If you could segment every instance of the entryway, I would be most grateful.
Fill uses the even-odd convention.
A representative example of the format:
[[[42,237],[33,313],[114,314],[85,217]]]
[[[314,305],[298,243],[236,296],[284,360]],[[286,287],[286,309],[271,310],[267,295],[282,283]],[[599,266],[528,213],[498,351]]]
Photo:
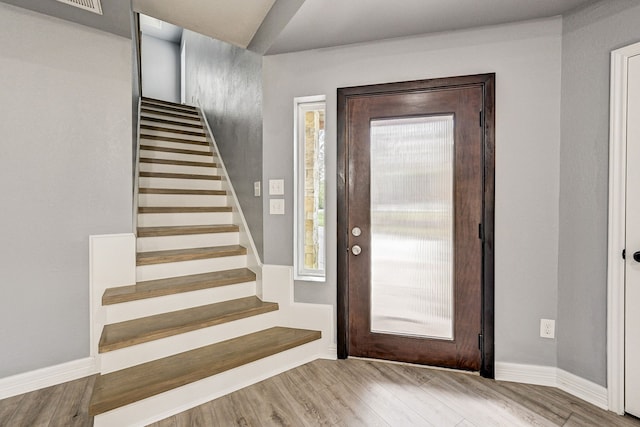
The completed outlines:
[[[494,203],[494,74],[479,75],[338,89],[338,353],[341,358],[352,356],[393,360],[477,371],[488,377],[493,377],[493,239]]]

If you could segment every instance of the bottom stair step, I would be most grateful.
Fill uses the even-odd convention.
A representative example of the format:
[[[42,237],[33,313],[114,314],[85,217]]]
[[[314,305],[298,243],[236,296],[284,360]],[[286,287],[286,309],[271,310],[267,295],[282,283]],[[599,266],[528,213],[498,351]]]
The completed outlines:
[[[89,415],[94,416],[197,381],[322,338],[321,332],[317,331],[279,327],[275,327],[261,331],[164,358],[108,374],[99,376],[96,381],[89,408]]]

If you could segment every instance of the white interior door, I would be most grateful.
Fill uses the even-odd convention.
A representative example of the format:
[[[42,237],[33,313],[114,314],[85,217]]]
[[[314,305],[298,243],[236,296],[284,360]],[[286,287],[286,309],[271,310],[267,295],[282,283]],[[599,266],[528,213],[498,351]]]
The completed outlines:
[[[628,64],[627,144],[626,246],[625,279],[625,411],[640,418],[640,184],[640,55],[629,58]]]

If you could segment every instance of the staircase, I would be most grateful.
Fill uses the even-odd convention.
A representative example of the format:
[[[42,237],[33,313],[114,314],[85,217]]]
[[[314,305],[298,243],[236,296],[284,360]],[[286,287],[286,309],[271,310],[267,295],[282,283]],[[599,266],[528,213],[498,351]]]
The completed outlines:
[[[313,344],[321,339],[321,331],[286,326],[292,322],[282,310],[278,301],[264,301],[258,297],[256,267],[248,268],[247,247],[240,244],[241,226],[226,176],[197,110],[193,107],[145,98],[141,102],[135,284],[109,288],[102,294],[103,327],[98,346],[101,375],[97,378],[89,409],[96,426],[144,425],[187,409],[305,362],[318,353]]]

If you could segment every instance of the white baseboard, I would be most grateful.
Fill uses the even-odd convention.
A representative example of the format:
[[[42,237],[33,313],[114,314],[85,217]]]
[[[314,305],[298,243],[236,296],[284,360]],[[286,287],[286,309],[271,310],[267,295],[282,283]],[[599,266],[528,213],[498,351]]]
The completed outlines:
[[[609,410],[608,401],[608,393],[607,388],[558,368],[557,387],[562,390],[594,405],[602,409]]]
[[[602,409],[608,410],[608,393],[606,388],[597,384],[558,368],[552,367],[512,363],[498,362],[495,365],[495,379],[499,381],[506,381],[556,387],[570,394],[596,406]]]
[[[53,366],[39,369],[16,375],[0,379],[0,399],[4,399],[10,397],[63,383],[92,375],[97,373],[95,360],[92,356],[87,358],[81,359]]]

